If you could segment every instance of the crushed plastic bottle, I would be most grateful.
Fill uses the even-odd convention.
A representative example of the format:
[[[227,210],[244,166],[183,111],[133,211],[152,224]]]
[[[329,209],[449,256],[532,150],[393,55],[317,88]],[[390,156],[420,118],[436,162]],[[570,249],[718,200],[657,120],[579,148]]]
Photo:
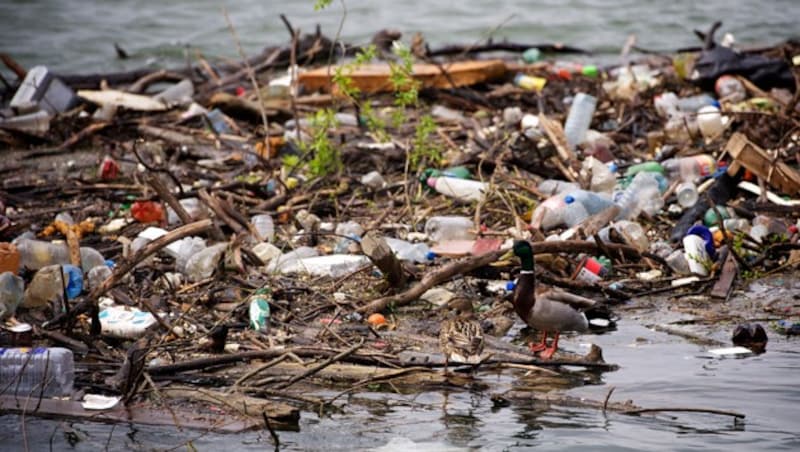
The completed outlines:
[[[63,307],[63,299],[64,287],[68,285],[70,276],[64,268],[67,264],[63,266],[57,264],[44,267],[37,271],[28,285],[26,289],[22,306],[26,308],[33,309],[49,306],[54,306],[57,310]],[[72,289],[74,294],[75,288]]]
[[[641,172],[635,176],[628,187],[623,191],[615,193],[615,203],[621,208],[616,220],[631,220],[637,218],[642,211],[652,215],[659,211],[663,207],[664,202],[661,196],[660,186],[655,174],[646,172]]]
[[[198,198],[192,197],[190,198],[181,199],[179,202],[188,215],[193,219],[200,218],[206,211],[205,207]],[[180,219],[175,211],[171,207],[167,207],[166,211],[167,213],[167,222],[171,225],[175,225],[179,223]]]
[[[227,243],[222,243],[210,246],[195,254],[190,256],[186,263],[185,273],[190,281],[195,282],[211,277],[214,272],[228,245]]]
[[[555,179],[546,179],[537,186],[537,190],[543,194],[551,196],[570,192],[581,189],[579,185],[574,183]]]
[[[265,271],[269,273],[280,272],[284,272],[284,268],[289,268],[295,265],[295,261],[304,258],[318,256],[318,251],[314,248],[305,246],[301,246],[294,250],[272,259],[266,267]]]
[[[32,397],[36,399],[41,393],[43,397],[69,396],[73,392],[74,372],[74,358],[71,350],[57,347],[48,348],[42,347],[35,348],[0,348],[0,380],[3,384],[6,395],[15,395],[22,398]]]

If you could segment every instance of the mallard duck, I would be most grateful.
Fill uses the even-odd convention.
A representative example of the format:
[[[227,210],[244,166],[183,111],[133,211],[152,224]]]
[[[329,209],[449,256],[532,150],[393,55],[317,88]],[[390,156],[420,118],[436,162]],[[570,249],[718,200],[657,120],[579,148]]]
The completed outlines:
[[[530,242],[519,240],[514,242],[513,248],[500,259],[505,260],[517,255],[521,262],[521,270],[514,290],[512,299],[515,311],[526,324],[542,332],[542,340],[538,343],[529,343],[531,352],[541,352],[539,356],[544,359],[550,359],[557,349],[560,332],[565,331],[571,331],[584,332],[588,330],[588,321],[586,316],[582,311],[595,305],[596,301],[554,288],[536,288],[533,251]],[[552,344],[549,348],[546,342],[549,331],[554,333]]]
[[[484,347],[484,339],[482,330],[480,325],[474,317],[472,304],[467,298],[458,298],[448,303],[449,312],[448,317],[442,324],[439,337],[440,347],[445,359],[445,372],[446,374],[449,362],[477,365],[481,362],[480,356]]]

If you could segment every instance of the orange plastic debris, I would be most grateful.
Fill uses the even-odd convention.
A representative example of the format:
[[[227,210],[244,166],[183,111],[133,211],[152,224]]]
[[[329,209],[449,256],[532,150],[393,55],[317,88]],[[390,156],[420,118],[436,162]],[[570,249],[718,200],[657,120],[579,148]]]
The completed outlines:
[[[138,201],[132,204],[131,210],[132,216],[138,221],[143,223],[158,222],[162,221],[164,218],[164,211],[162,206],[158,203],[150,201]]]

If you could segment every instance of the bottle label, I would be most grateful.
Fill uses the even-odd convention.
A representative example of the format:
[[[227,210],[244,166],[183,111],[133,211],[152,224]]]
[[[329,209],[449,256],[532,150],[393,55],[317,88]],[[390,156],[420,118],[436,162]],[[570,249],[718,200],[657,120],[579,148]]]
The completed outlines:
[[[581,281],[589,283],[596,283],[602,280],[600,276],[592,272],[585,267],[582,267],[578,273],[575,279]]]
[[[707,156],[700,155],[694,157],[695,162],[699,171],[699,175],[702,177],[711,175],[715,170],[716,168],[715,160]]]

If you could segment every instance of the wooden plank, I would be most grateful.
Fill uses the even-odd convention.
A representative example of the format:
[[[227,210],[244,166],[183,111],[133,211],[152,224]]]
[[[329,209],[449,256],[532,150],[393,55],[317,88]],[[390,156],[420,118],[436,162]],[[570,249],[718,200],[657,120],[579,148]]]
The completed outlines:
[[[738,274],[738,264],[732,252],[728,254],[721,270],[721,275],[713,287],[710,296],[713,298],[727,300],[731,293],[735,281]]]
[[[40,404],[37,398],[28,399],[23,397],[15,398],[11,396],[0,396],[0,412],[21,414],[46,418],[63,419],[74,419],[86,421],[109,423],[117,423],[122,422],[147,425],[170,426],[176,426],[176,419],[181,428],[198,429],[221,433],[236,433],[256,428],[262,426],[261,422],[255,419],[248,419],[225,414],[215,413],[202,414],[197,412],[174,409],[175,419],[168,410],[157,410],[149,408],[141,404],[133,404],[127,407],[120,404],[110,410],[86,410],[81,406],[81,402],[52,399],[42,399]]]
[[[769,185],[786,194],[793,195],[800,193],[800,173],[781,161],[774,161],[767,152],[748,140],[746,136],[740,133],[734,133],[726,145],[726,150],[736,163],[740,164],[757,176],[765,180]]]
[[[473,85],[503,76],[506,72],[505,63],[501,60],[487,60],[483,61],[472,61],[456,62],[439,66],[432,64],[414,64],[412,70],[413,77],[422,84],[422,88],[449,88]],[[364,94],[393,91],[393,87],[390,80],[391,71],[388,64],[366,64],[348,74],[355,86]],[[299,74],[298,79],[305,89],[311,91],[327,91],[331,84],[330,79],[335,72],[335,68],[322,67],[317,69]]]

